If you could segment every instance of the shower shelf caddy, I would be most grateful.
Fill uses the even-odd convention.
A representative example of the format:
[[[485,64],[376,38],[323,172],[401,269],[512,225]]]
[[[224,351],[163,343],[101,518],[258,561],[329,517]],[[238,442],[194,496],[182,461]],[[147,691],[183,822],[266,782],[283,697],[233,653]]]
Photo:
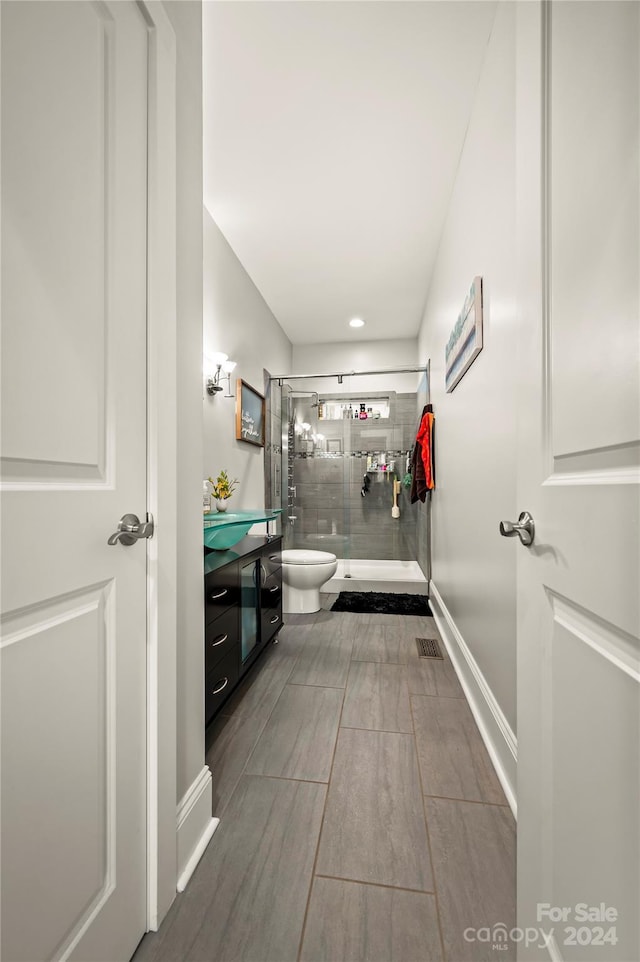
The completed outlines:
[[[327,396],[319,398],[319,411],[318,420],[348,420],[359,421],[360,417],[355,417],[363,403],[366,409],[372,412],[366,420],[381,420],[390,418],[390,400],[388,396],[363,397],[359,395],[353,395],[349,397],[343,396]],[[351,417],[347,415],[350,406],[352,410]]]

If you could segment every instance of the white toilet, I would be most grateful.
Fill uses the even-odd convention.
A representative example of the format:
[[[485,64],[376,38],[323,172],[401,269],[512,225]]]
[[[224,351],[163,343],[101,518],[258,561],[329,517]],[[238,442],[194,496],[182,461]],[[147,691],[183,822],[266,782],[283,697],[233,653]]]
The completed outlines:
[[[320,597],[320,589],[337,571],[337,560],[334,554],[322,551],[301,549],[287,549],[282,551],[283,609],[283,613],[311,613],[319,610],[321,606]]]

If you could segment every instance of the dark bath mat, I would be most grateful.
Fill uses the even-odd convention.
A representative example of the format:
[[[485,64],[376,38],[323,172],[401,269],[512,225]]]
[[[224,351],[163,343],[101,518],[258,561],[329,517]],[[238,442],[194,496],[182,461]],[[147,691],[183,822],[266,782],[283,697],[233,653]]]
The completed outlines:
[[[359,592],[342,591],[331,607],[332,611],[359,613],[373,613],[403,615],[416,615],[431,616],[427,596],[407,593]]]

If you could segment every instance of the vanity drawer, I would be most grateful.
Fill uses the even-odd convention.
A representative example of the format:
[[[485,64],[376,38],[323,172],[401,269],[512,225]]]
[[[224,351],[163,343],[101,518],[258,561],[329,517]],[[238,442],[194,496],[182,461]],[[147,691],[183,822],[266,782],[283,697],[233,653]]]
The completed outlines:
[[[271,640],[283,625],[281,610],[279,607],[277,608],[266,609],[262,611],[261,620],[261,640],[263,644]]]
[[[271,547],[266,547],[263,551],[261,557],[261,561],[267,577],[273,574],[280,569],[282,564],[281,549],[282,542],[280,540]]]
[[[236,605],[239,599],[237,570],[235,565],[211,573],[205,577],[205,625],[210,622],[231,606]]]
[[[279,573],[276,573],[267,578],[261,590],[261,607],[263,611],[279,607],[281,605],[282,591],[281,579]]]
[[[207,722],[224,702],[233,689],[239,677],[239,653],[237,644],[213,669],[206,674],[205,689],[205,717]]]
[[[205,630],[205,674],[212,670],[216,665],[229,651],[232,647],[238,645],[238,608],[234,606],[227,610],[214,620],[207,624]]]

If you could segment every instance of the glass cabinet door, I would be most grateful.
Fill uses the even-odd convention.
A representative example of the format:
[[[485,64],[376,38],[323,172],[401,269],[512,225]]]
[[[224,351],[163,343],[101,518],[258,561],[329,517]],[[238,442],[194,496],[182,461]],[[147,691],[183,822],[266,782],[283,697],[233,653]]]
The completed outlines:
[[[254,559],[240,566],[240,613],[241,635],[241,650],[242,662],[244,663],[257,644],[258,636],[258,591],[257,582],[258,562]]]

